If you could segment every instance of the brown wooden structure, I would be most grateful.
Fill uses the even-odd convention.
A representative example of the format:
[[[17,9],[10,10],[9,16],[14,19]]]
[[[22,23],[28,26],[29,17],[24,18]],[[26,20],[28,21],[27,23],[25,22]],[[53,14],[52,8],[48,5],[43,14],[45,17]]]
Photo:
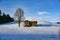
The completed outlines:
[[[28,27],[35,26],[37,25],[37,21],[31,21],[25,20],[24,23],[24,27]]]
[[[26,20],[25,22],[24,20],[24,27],[30,27],[30,21]]]
[[[32,26],[37,26],[37,21],[32,21],[31,24],[32,22]]]

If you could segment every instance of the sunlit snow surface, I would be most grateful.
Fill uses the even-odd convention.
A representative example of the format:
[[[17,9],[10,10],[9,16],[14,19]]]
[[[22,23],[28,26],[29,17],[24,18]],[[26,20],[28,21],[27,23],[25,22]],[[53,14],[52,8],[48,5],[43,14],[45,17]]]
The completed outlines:
[[[0,26],[0,40],[59,40],[59,27],[60,29],[59,25],[46,27],[47,26],[39,27],[23,27],[23,23],[21,23],[21,27],[18,27],[18,24],[13,22],[12,23],[1,25]]]

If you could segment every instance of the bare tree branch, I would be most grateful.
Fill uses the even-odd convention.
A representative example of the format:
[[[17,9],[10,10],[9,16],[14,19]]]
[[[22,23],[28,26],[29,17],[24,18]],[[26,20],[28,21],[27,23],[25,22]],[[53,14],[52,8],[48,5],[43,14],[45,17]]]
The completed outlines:
[[[20,25],[22,17],[24,17],[24,13],[22,9],[21,8],[17,8],[16,11],[15,16],[17,17],[18,21],[18,25],[20,28]]]

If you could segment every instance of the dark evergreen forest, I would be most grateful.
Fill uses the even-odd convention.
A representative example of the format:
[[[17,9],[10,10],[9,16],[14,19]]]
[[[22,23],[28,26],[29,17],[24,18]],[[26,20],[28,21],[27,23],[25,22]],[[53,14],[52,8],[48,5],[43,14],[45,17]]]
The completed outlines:
[[[9,16],[11,15],[3,13],[2,13],[1,9],[0,11],[0,24],[6,23],[14,21],[14,19]]]

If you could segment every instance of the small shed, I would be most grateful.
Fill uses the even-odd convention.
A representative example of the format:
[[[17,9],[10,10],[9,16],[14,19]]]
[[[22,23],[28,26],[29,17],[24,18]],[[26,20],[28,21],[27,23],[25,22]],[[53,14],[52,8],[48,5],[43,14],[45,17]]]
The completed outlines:
[[[37,21],[32,21],[31,24],[32,22],[32,26],[37,26]]]
[[[37,26],[37,21],[31,21],[25,20],[24,23],[24,27],[26,27]]]
[[[26,20],[24,22],[24,27],[30,27],[31,26],[30,23],[31,25],[30,21]]]

